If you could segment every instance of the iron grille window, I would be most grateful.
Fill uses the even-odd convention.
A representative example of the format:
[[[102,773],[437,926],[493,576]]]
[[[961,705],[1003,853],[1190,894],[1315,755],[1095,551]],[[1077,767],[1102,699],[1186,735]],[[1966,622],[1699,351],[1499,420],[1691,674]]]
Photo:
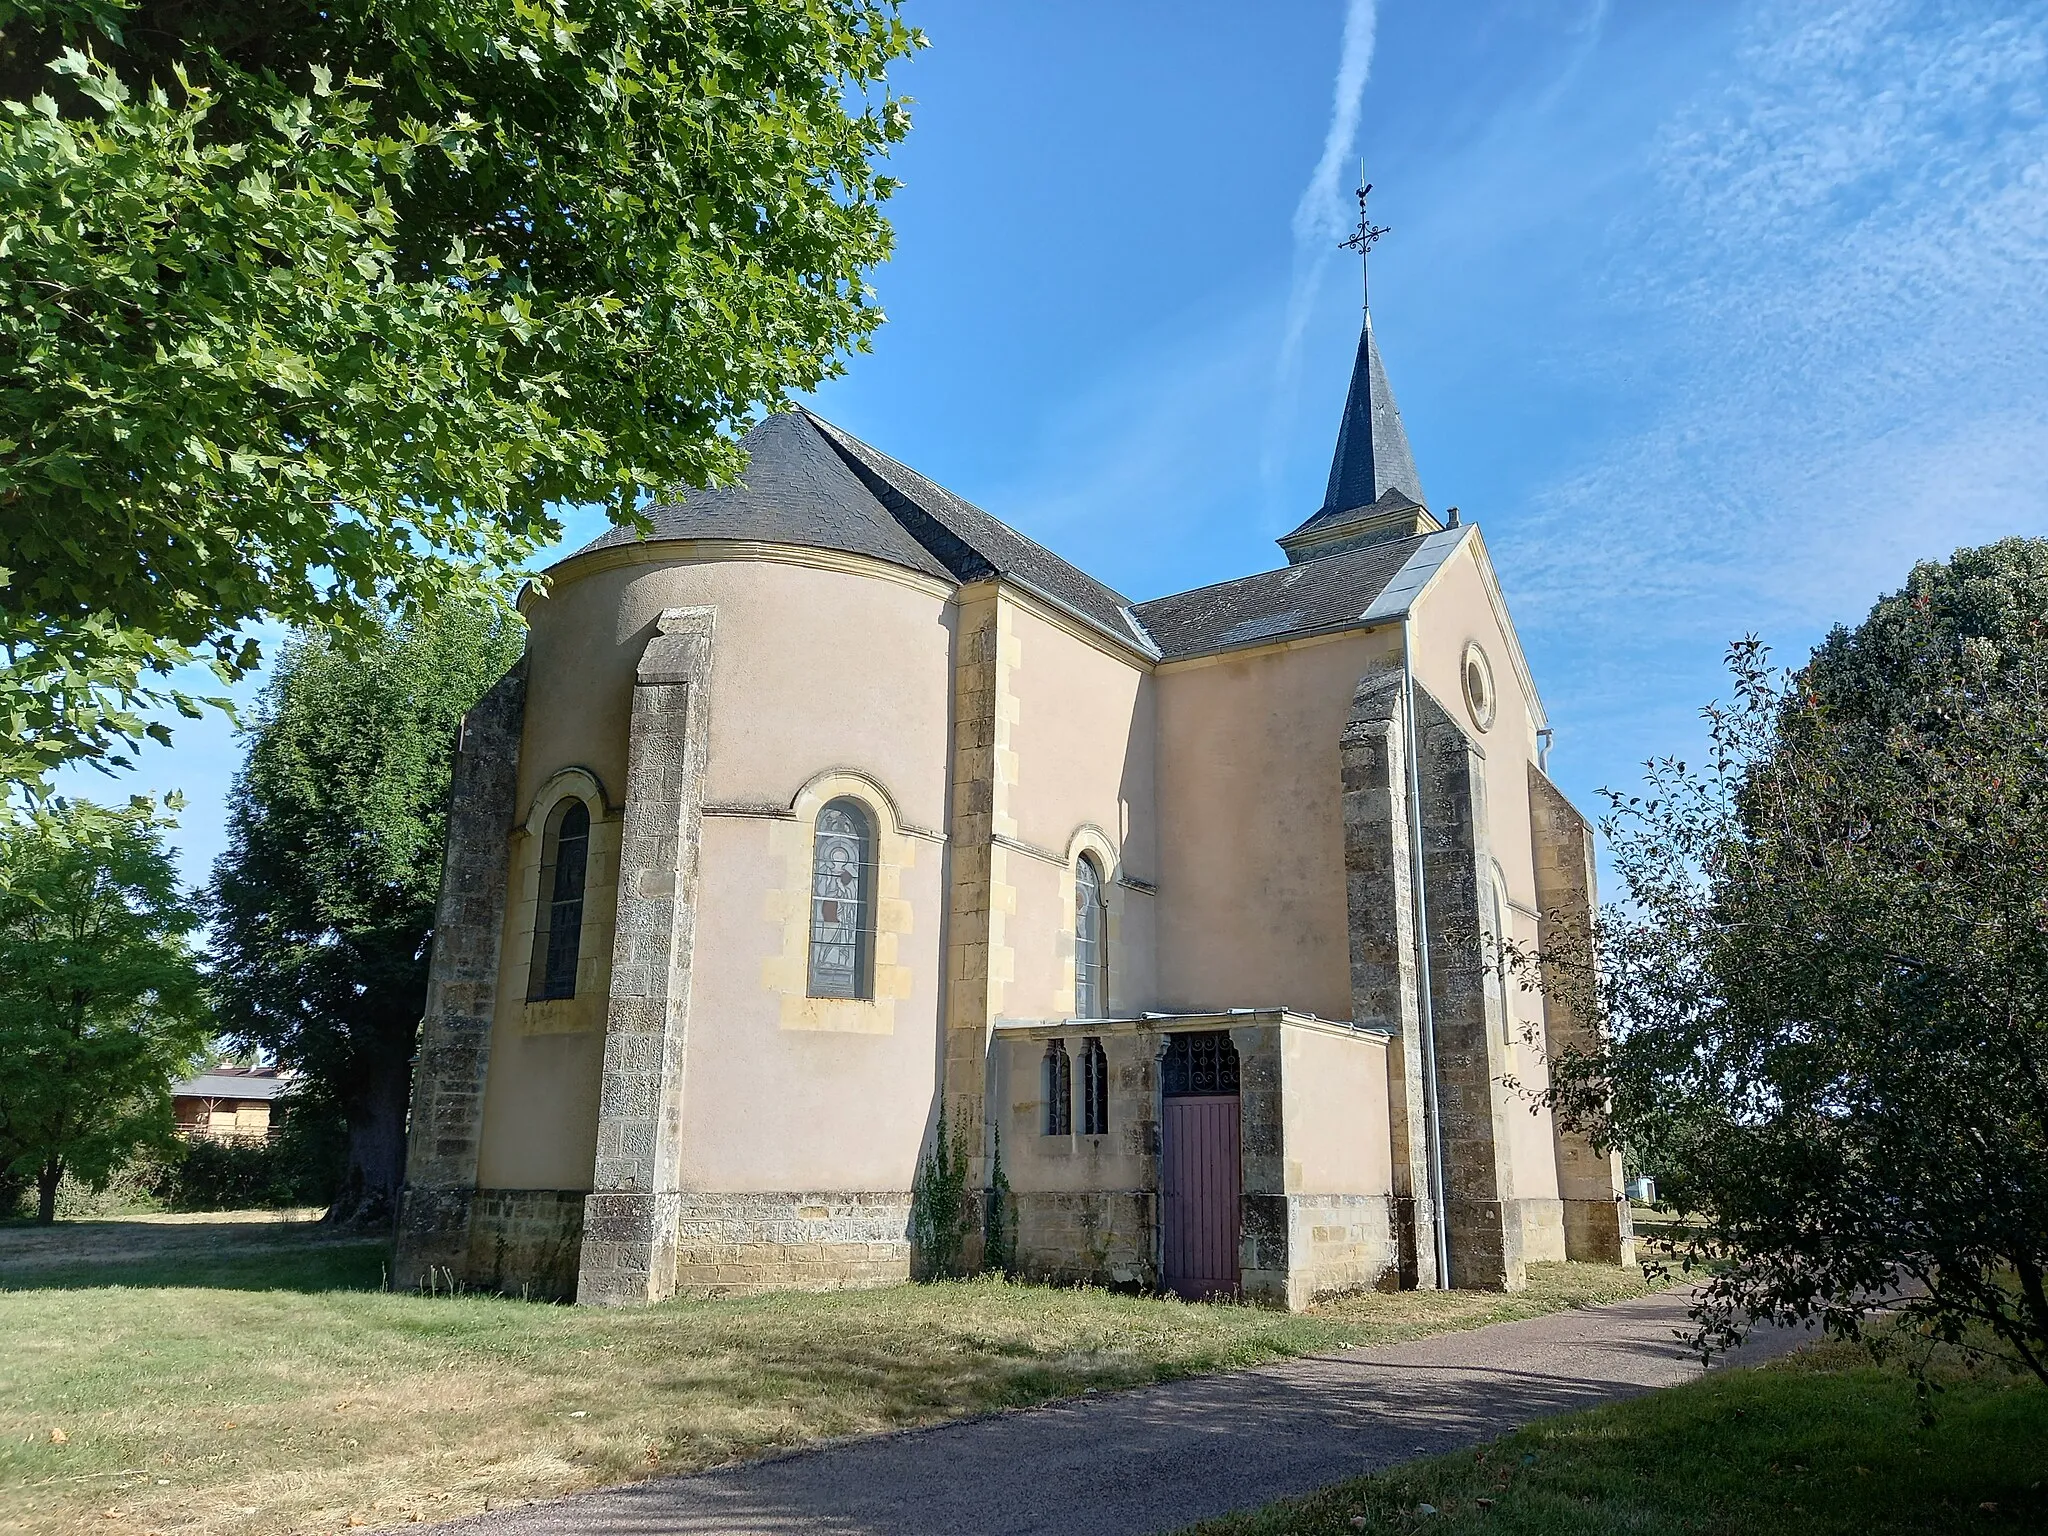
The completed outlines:
[[[1168,1097],[1232,1094],[1239,1093],[1239,1060],[1229,1034],[1224,1031],[1177,1032],[1170,1035],[1163,1063],[1163,1094]]]
[[[1076,896],[1075,929],[1076,990],[1075,1005],[1077,1017],[1088,1019],[1106,1018],[1105,951],[1106,916],[1101,873],[1092,856],[1083,853],[1077,863],[1075,885]]]
[[[872,998],[874,829],[867,812],[857,801],[841,798],[821,809],[815,831],[808,983],[808,994],[815,997]]]
[[[1108,1133],[1108,1070],[1105,1051],[1099,1039],[1091,1037],[1084,1041],[1082,1049],[1082,1134],[1087,1135],[1104,1135]]]
[[[589,839],[589,809],[579,798],[565,801],[550,817],[551,826],[544,836],[533,959],[530,967],[528,1001],[566,999],[575,996]]]
[[[1051,1136],[1071,1135],[1072,1129],[1072,1084],[1071,1061],[1063,1041],[1056,1039],[1048,1042],[1042,1069],[1045,1108],[1044,1134]]]

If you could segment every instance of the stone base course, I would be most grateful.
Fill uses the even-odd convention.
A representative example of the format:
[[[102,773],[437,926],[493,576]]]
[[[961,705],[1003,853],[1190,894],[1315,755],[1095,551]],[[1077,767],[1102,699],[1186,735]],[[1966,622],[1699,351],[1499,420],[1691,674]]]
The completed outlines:
[[[1023,1192],[1012,1195],[1017,1228],[1016,1265],[1022,1277],[1053,1283],[1153,1289],[1158,1288],[1158,1196],[1146,1189],[1076,1192]]]
[[[836,1192],[684,1193],[671,1197],[676,1203],[674,1293],[692,1296],[743,1294],[781,1289],[819,1290],[875,1287],[905,1282],[911,1277],[910,1192]]]
[[[579,1190],[478,1189],[469,1218],[468,1284],[510,1294],[554,1301],[574,1298],[583,1225],[585,1193]]]

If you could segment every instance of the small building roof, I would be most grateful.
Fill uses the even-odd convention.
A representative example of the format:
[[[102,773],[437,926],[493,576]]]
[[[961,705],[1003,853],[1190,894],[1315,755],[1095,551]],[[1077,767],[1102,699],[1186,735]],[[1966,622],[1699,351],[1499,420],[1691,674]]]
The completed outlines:
[[[216,1099],[274,1100],[292,1086],[295,1077],[273,1068],[217,1068],[174,1085],[172,1091],[174,1098],[192,1097]]]

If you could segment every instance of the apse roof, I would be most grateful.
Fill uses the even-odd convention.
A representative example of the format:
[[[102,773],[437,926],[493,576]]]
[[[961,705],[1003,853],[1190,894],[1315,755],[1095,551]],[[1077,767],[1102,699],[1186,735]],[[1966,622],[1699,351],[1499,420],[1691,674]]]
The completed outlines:
[[[937,577],[966,582],[1001,576],[1071,612],[1127,645],[1149,653],[1152,646],[1130,620],[1128,599],[989,514],[800,407],[768,417],[742,439],[750,459],[741,481],[733,486],[688,491],[681,501],[650,507],[648,539],[736,539],[791,544],[868,555]],[[577,553],[638,542],[643,534],[615,527]]]
[[[952,573],[905,529],[805,416],[789,413],[770,416],[749,431],[742,442],[751,457],[740,483],[688,492],[682,500],[647,508],[648,539],[735,539],[800,545],[868,555],[944,579]],[[637,542],[644,536],[630,528],[614,527],[577,553]]]

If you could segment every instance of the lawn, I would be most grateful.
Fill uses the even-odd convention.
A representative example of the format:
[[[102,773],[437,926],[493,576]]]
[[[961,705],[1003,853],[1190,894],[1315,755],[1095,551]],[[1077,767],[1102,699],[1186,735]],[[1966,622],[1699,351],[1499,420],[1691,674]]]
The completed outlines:
[[[1993,1366],[1944,1365],[1923,1408],[1910,1376],[1895,1360],[1880,1366],[1863,1349],[1828,1343],[1759,1368],[1727,1370],[1648,1397],[1541,1422],[1479,1450],[1412,1463],[1248,1515],[1200,1525],[1182,1536],[1357,1536],[1358,1532],[1515,1536],[1817,1536],[2048,1530],[2048,1392],[2030,1377]]]
[[[1380,1343],[1641,1294],[1640,1275],[1584,1265],[1533,1265],[1527,1293],[1365,1295],[1301,1315],[983,1281],[816,1295],[787,1294],[606,1312],[488,1297],[386,1293],[383,1245],[323,1237],[309,1222],[136,1220],[0,1230],[0,1526],[19,1532],[138,1532],[326,1530],[442,1518],[585,1487],[705,1466],[815,1439],[921,1424],[1104,1388],[1235,1367],[1346,1343]]]

